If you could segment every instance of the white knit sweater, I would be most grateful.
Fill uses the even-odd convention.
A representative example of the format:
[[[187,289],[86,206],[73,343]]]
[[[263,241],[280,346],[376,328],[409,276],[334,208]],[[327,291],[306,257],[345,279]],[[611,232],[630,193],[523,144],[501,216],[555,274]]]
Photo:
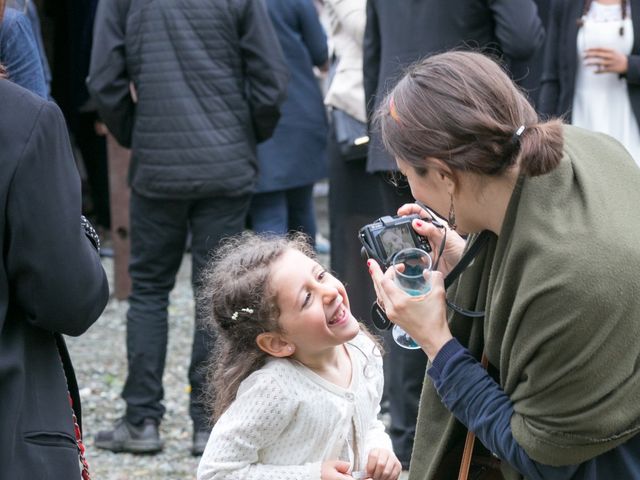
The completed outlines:
[[[391,442],[377,416],[383,387],[382,359],[373,342],[365,334],[361,333],[346,346],[352,361],[352,381],[350,387],[346,389],[329,382],[298,362],[286,359],[270,358],[265,366],[242,382],[235,400],[215,425],[198,468],[197,480],[319,480],[322,461],[337,459],[346,439],[352,434],[351,425],[355,428],[356,449],[365,460],[368,450],[377,447],[392,449]]]

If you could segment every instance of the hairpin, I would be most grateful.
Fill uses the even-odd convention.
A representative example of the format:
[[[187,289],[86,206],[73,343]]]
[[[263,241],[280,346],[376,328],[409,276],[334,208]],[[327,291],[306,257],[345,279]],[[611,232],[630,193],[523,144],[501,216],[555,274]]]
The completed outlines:
[[[249,314],[253,314],[254,312],[254,310],[250,308],[242,308],[238,311],[236,311],[231,315],[232,320],[237,320],[240,312],[244,312]]]
[[[394,99],[391,95],[389,101],[389,112],[391,117],[398,123],[400,123],[400,118],[397,112],[397,110],[395,104]]]

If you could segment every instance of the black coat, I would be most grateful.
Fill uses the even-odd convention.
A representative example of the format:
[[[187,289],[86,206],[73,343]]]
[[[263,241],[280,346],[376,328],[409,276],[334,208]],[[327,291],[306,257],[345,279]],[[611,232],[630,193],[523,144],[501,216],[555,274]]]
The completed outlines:
[[[578,58],[577,51],[578,19],[581,15],[583,10],[583,0],[554,0],[551,7],[545,55],[545,63],[539,99],[539,110],[541,114],[548,116],[564,116],[567,121],[571,123],[571,112],[573,101]],[[631,16],[634,32],[634,40],[631,53],[628,58],[628,71],[626,76],[630,101],[636,119],[640,121],[640,0],[630,0]]]
[[[255,0],[189,0],[177,6],[172,2],[159,2],[148,0],[111,0],[99,2],[96,16],[88,87],[107,126],[121,144],[132,148],[130,175],[131,186],[137,193],[147,197],[180,199],[243,195],[252,191],[257,175],[256,143],[271,136],[279,117],[279,107],[286,94],[288,71],[279,42],[263,2]],[[137,104],[129,91],[130,81],[136,86]]]
[[[36,479],[41,480],[79,479],[78,454],[69,399],[70,392],[80,420],[78,391],[61,333],[76,336],[87,330],[101,314],[108,299],[108,283],[97,252],[86,236],[80,224],[81,210],[80,179],[70,146],[64,119],[58,107],[5,80],[0,80],[0,218],[2,259],[0,265],[0,480]]]
[[[498,54],[502,53],[510,59],[524,60],[530,57],[544,42],[544,30],[537,14],[536,6],[532,0],[450,0],[445,3],[441,0],[367,0],[367,20],[364,42],[364,87],[369,119],[378,103],[400,78],[404,69],[412,63],[429,54],[440,53],[453,48],[481,48]],[[368,171],[396,170],[395,161],[382,149],[379,130],[374,129],[371,133],[370,151],[367,166]]]

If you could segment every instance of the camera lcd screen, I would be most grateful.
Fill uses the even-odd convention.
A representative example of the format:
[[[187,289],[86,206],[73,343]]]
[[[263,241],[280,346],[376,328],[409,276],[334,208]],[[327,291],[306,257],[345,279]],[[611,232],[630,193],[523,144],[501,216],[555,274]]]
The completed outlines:
[[[409,248],[416,247],[411,232],[411,224],[408,223],[394,227],[386,229],[380,234],[379,238],[387,258],[399,251],[405,248]]]

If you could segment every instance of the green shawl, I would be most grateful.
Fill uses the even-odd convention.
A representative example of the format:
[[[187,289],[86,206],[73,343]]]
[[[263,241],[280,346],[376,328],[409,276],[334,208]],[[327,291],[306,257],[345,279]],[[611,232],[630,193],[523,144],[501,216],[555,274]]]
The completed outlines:
[[[551,466],[581,463],[621,444],[640,431],[640,214],[640,170],[618,143],[606,136],[565,126],[563,158],[557,169],[543,176],[519,179],[510,201],[500,236],[494,237],[448,292],[449,298],[462,307],[486,311],[485,319],[472,319],[451,313],[449,320],[452,332],[479,359],[484,345],[491,366],[499,371],[499,383],[513,401],[514,413],[510,421],[514,437],[532,459]],[[409,479],[456,478],[459,455],[455,466],[437,470],[447,453],[463,442],[466,430],[443,406],[429,378],[424,381]],[[504,465],[503,472],[507,478],[520,478],[515,471]]]

